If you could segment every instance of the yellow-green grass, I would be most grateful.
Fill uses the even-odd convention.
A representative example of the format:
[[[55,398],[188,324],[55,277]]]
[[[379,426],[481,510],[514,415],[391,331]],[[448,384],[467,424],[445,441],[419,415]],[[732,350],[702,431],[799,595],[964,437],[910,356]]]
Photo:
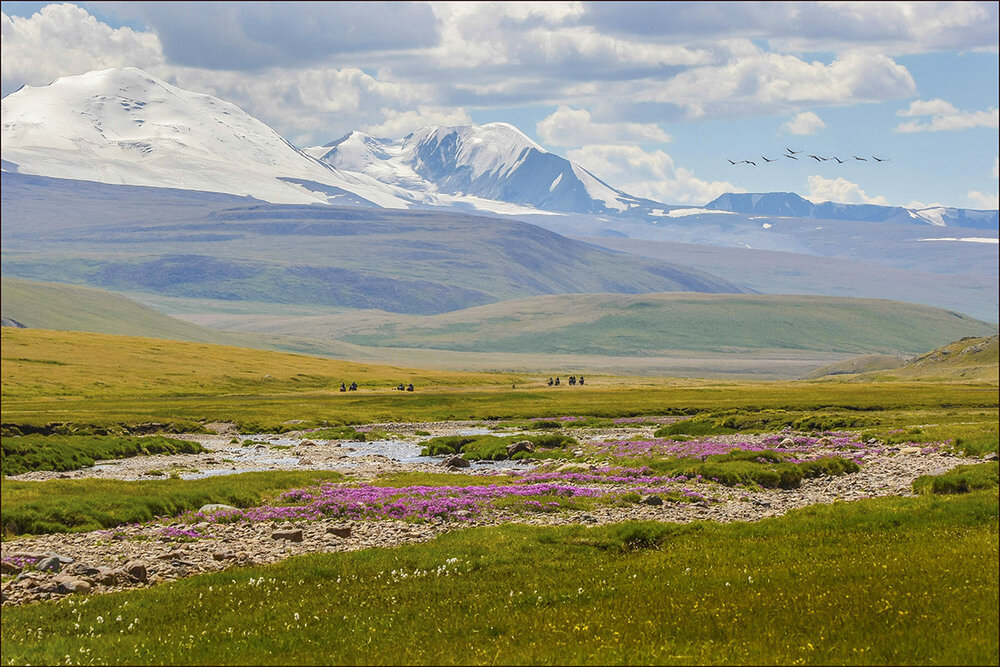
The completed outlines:
[[[916,357],[904,366],[887,371],[867,373],[864,377],[874,379],[896,379],[965,380],[996,381],[1000,375],[1000,337],[995,335],[990,337],[964,338]]]
[[[43,424],[60,421],[87,424],[227,420],[254,424],[264,431],[294,420],[364,423],[375,421],[554,417],[563,415],[624,416],[656,414],[691,414],[703,411],[782,409],[830,415],[891,412],[891,418],[880,417],[880,426],[996,421],[997,387],[994,383],[868,382],[746,382],[643,378],[591,377],[585,387],[546,387],[544,377],[428,371],[366,365],[296,355],[181,342],[80,333],[3,329],[2,414],[4,424]],[[362,387],[358,392],[338,392],[340,382],[354,380]],[[414,393],[391,390],[400,381],[412,381],[418,388]]]
[[[907,359],[898,356],[882,354],[869,354],[851,357],[822,366],[805,375],[803,379],[814,379],[832,376],[849,375],[874,371],[880,371],[898,368],[906,364]]]
[[[171,479],[144,481],[126,481],[107,479],[61,479],[39,482],[4,480],[0,494],[2,505],[0,527],[5,538],[13,535],[87,531],[152,520],[155,516],[174,516],[184,511],[195,510],[208,503],[221,503],[239,507],[258,506],[288,489],[311,485],[319,481],[339,481],[343,475],[329,471],[267,471],[208,477],[194,480]]]
[[[996,461],[975,464],[961,465],[941,475],[933,476],[921,476],[914,481],[913,488],[915,492],[925,494],[948,494],[965,493],[985,489],[996,489],[1000,483],[1000,464]]]
[[[428,543],[397,548],[297,557],[271,566],[234,569],[143,589],[91,597],[84,606],[79,597],[4,609],[0,658],[6,664],[82,662],[105,664],[951,664],[996,664],[998,660],[998,504],[995,490],[947,497],[889,498],[811,507],[750,525],[625,523],[597,528],[509,526],[451,532]]]
[[[165,315],[112,292],[81,286],[3,278],[0,282],[2,289],[2,315],[31,328],[76,331],[161,338],[230,345],[236,337]]]

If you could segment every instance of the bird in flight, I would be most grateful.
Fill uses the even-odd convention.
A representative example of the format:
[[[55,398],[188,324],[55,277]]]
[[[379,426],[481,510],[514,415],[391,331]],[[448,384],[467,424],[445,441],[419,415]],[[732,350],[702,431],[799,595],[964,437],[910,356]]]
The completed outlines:
[[[764,161],[768,163],[773,162],[778,160],[776,159],[769,159],[762,155],[761,157]]]
[[[867,159],[858,157],[859,156],[852,156],[855,160],[862,161],[867,161]]]
[[[745,160],[741,162],[744,163],[754,166],[756,166],[756,163],[752,161],[746,160]]]
[[[890,161],[889,160],[889,158],[881,159],[873,155],[872,158],[878,162]]]
[[[789,154],[785,154],[784,156],[791,159],[798,160],[798,158],[793,155]]]
[[[786,147],[786,150],[791,154],[801,153],[803,151],[795,151],[791,149]]]
[[[832,158],[838,162],[838,164],[843,164],[847,162],[843,160],[841,160],[835,156]]]
[[[814,159],[818,162],[826,161],[829,159],[814,155],[808,155],[806,156]]]
[[[727,157],[727,161],[732,165],[734,165],[739,164],[728,158]]]

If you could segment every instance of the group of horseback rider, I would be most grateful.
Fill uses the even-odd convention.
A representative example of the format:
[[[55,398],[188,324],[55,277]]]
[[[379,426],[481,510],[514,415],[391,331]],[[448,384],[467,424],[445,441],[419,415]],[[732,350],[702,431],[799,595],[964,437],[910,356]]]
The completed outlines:
[[[339,391],[343,392],[350,391],[357,391],[358,388],[356,382],[352,382],[349,386],[342,382]],[[401,391],[414,392],[414,386],[412,382],[405,386],[402,382],[394,389]]]
[[[578,378],[575,376],[570,376],[568,381],[569,385],[573,386],[577,384],[584,385],[584,378],[582,375]],[[548,378],[548,386],[560,386],[560,377],[553,378]]]

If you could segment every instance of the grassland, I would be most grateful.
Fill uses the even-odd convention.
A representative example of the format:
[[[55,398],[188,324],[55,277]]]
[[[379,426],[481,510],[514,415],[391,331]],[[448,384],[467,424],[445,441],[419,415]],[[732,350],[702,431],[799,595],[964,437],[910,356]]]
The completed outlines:
[[[64,479],[35,482],[4,480],[0,494],[2,501],[0,528],[5,537],[14,535],[86,531],[151,520],[157,516],[173,516],[209,503],[221,503],[239,507],[256,506],[289,489],[310,484],[317,480],[335,481],[343,478],[339,473],[324,471],[271,471],[246,473],[191,480],[171,479],[144,481],[123,481],[107,479]]]
[[[554,295],[523,298],[431,316],[411,316],[387,313],[350,313],[285,318],[265,317],[255,326],[253,316],[229,317],[223,321],[242,322],[241,329],[278,333],[296,333],[316,338],[335,339],[366,346],[406,348],[426,348],[471,352],[576,354],[593,355],[655,355],[667,352],[743,352],[760,353],[790,350],[835,353],[919,354],[964,336],[994,335],[998,326],[939,308],[884,300],[834,297],[673,293],[633,295],[607,294]]]
[[[541,664],[736,664],[995,664],[998,659],[998,504],[995,490],[948,497],[891,498],[813,507],[754,524],[622,524],[603,527],[539,528],[519,526],[458,531],[417,546],[295,558],[272,566],[229,570],[144,589],[93,597],[83,606],[72,599],[8,609],[2,614],[3,663],[51,664],[68,660],[102,663],[273,664]]]
[[[880,428],[941,423],[996,421],[997,393],[996,383],[872,382],[862,388],[848,382],[742,382],[590,377],[585,387],[546,388],[543,377],[427,371],[365,365],[295,355],[199,344],[90,334],[4,328],[2,332],[2,415],[4,424],[38,425],[54,422],[100,424],[215,420],[255,423],[263,431],[293,420],[338,423],[364,423],[376,421],[431,421],[447,419],[514,419],[579,414],[607,417],[658,414],[681,414],[736,409],[750,412],[765,409],[817,412],[830,416],[893,411],[880,417]],[[336,391],[342,381],[356,380],[362,390],[343,393]],[[413,381],[418,390],[412,393],[390,390],[400,381]]]

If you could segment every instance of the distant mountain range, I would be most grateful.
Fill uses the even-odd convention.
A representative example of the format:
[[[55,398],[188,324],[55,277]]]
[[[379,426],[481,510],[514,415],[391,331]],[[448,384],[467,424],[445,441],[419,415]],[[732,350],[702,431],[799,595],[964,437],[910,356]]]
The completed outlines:
[[[577,164],[548,151],[509,124],[424,128],[399,139],[376,138],[356,131],[323,146],[298,149],[265,124],[230,103],[208,95],[188,92],[134,68],[118,68],[61,78],[44,87],[26,86],[2,100],[2,154],[4,171],[61,178],[225,193],[252,197],[274,203],[301,204],[317,203],[404,209],[436,208],[509,215],[587,215],[652,223],[702,212],[997,229],[998,212],[939,207],[917,210],[900,207],[810,202],[793,193],[726,194],[700,209],[678,207],[637,197],[616,189]]]
[[[830,202],[814,203],[794,193],[727,193],[705,205],[704,210],[725,211],[750,215],[855,221],[928,224],[941,227],[948,226],[989,229],[998,229],[998,211],[964,209],[948,207],[931,207],[919,209],[911,209],[895,206],[846,204]]]

